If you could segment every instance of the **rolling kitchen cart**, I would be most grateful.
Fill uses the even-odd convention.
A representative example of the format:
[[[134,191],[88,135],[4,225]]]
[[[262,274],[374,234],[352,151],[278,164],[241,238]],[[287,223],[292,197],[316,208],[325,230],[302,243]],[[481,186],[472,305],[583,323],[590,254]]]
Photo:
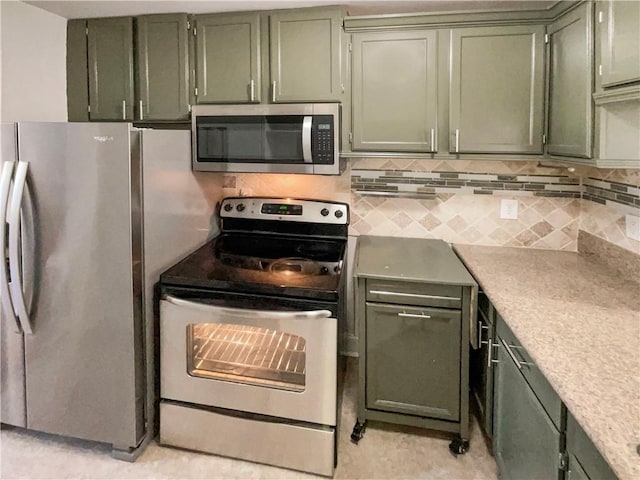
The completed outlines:
[[[449,447],[455,455],[465,453],[469,446],[469,343],[476,340],[475,323],[470,320],[475,317],[477,284],[446,242],[436,240],[359,236],[354,270],[357,330],[359,335],[359,375],[357,420],[350,437],[355,444],[362,438],[368,419],[450,432],[455,435]]]

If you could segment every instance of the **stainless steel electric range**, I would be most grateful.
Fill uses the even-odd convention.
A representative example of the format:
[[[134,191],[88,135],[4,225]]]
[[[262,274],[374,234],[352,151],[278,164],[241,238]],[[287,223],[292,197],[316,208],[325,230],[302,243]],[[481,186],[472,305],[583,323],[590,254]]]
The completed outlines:
[[[336,462],[337,391],[338,387],[338,332],[344,309],[345,266],[349,213],[347,204],[313,200],[244,197],[223,199],[220,210],[222,227],[220,235],[162,274],[160,282],[160,443],[331,476]]]

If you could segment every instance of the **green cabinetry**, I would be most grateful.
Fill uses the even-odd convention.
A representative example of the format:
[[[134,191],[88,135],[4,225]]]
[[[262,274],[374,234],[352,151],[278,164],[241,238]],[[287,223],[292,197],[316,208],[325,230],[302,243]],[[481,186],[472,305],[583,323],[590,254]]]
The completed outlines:
[[[353,121],[353,150],[427,152],[436,152],[437,115],[437,31],[416,30],[408,32],[382,32],[353,34]]]
[[[85,122],[89,120],[88,111],[89,102],[87,54],[87,44],[86,40],[87,32],[87,21],[83,19],[74,19],[67,22],[67,51],[66,62],[67,86],[68,121],[73,122]]]
[[[569,411],[567,418],[566,437],[566,448],[569,460],[568,465],[568,479],[605,480],[614,480],[617,478],[607,463]]]
[[[627,0],[610,0],[598,3],[598,21],[600,25],[600,65],[599,72],[601,86],[607,88],[640,81],[640,2]]]
[[[118,17],[116,18],[90,19],[87,22],[88,67],[90,120],[122,120],[131,121],[134,117],[134,84],[133,61],[133,17]]]
[[[197,98],[197,103],[238,103],[259,102],[261,89],[260,58],[260,22],[258,13],[245,14],[197,15],[196,20]]]
[[[592,3],[584,3],[566,14],[549,26],[548,31],[550,45],[548,62],[549,68],[548,137],[547,153],[551,155],[590,158],[592,154],[593,116],[592,94],[593,88],[593,7]]]
[[[544,113],[544,26],[514,26],[453,29],[451,33],[451,73],[450,96],[450,151],[457,153],[518,153],[541,154],[543,146],[542,140]]]
[[[188,19],[186,14],[140,16],[136,18],[137,36],[136,82],[138,105],[138,119],[147,121],[180,120],[189,118],[189,92]]]

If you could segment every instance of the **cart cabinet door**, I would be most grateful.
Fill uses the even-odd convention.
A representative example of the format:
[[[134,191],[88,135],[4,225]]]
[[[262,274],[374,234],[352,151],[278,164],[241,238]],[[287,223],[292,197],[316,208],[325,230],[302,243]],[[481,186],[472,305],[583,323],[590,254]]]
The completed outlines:
[[[383,305],[368,302],[366,308],[366,408],[455,421],[459,421],[460,393],[461,312],[442,309]]]

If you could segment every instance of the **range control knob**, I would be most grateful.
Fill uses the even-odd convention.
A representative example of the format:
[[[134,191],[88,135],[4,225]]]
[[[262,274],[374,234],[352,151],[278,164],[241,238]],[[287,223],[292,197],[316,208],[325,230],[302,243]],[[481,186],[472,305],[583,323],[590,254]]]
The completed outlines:
[[[241,212],[245,210],[245,205],[242,203],[241,203],[237,205],[236,208],[238,212]]]
[[[343,215],[343,211],[341,210],[336,210],[335,213],[335,217],[337,218],[341,218]]]
[[[320,213],[321,213],[321,215],[326,217],[327,216],[328,216],[330,212],[329,211],[327,208],[323,208]]]
[[[230,212],[233,208],[233,205],[231,203],[227,203],[226,205],[225,203],[224,209],[226,212]]]

